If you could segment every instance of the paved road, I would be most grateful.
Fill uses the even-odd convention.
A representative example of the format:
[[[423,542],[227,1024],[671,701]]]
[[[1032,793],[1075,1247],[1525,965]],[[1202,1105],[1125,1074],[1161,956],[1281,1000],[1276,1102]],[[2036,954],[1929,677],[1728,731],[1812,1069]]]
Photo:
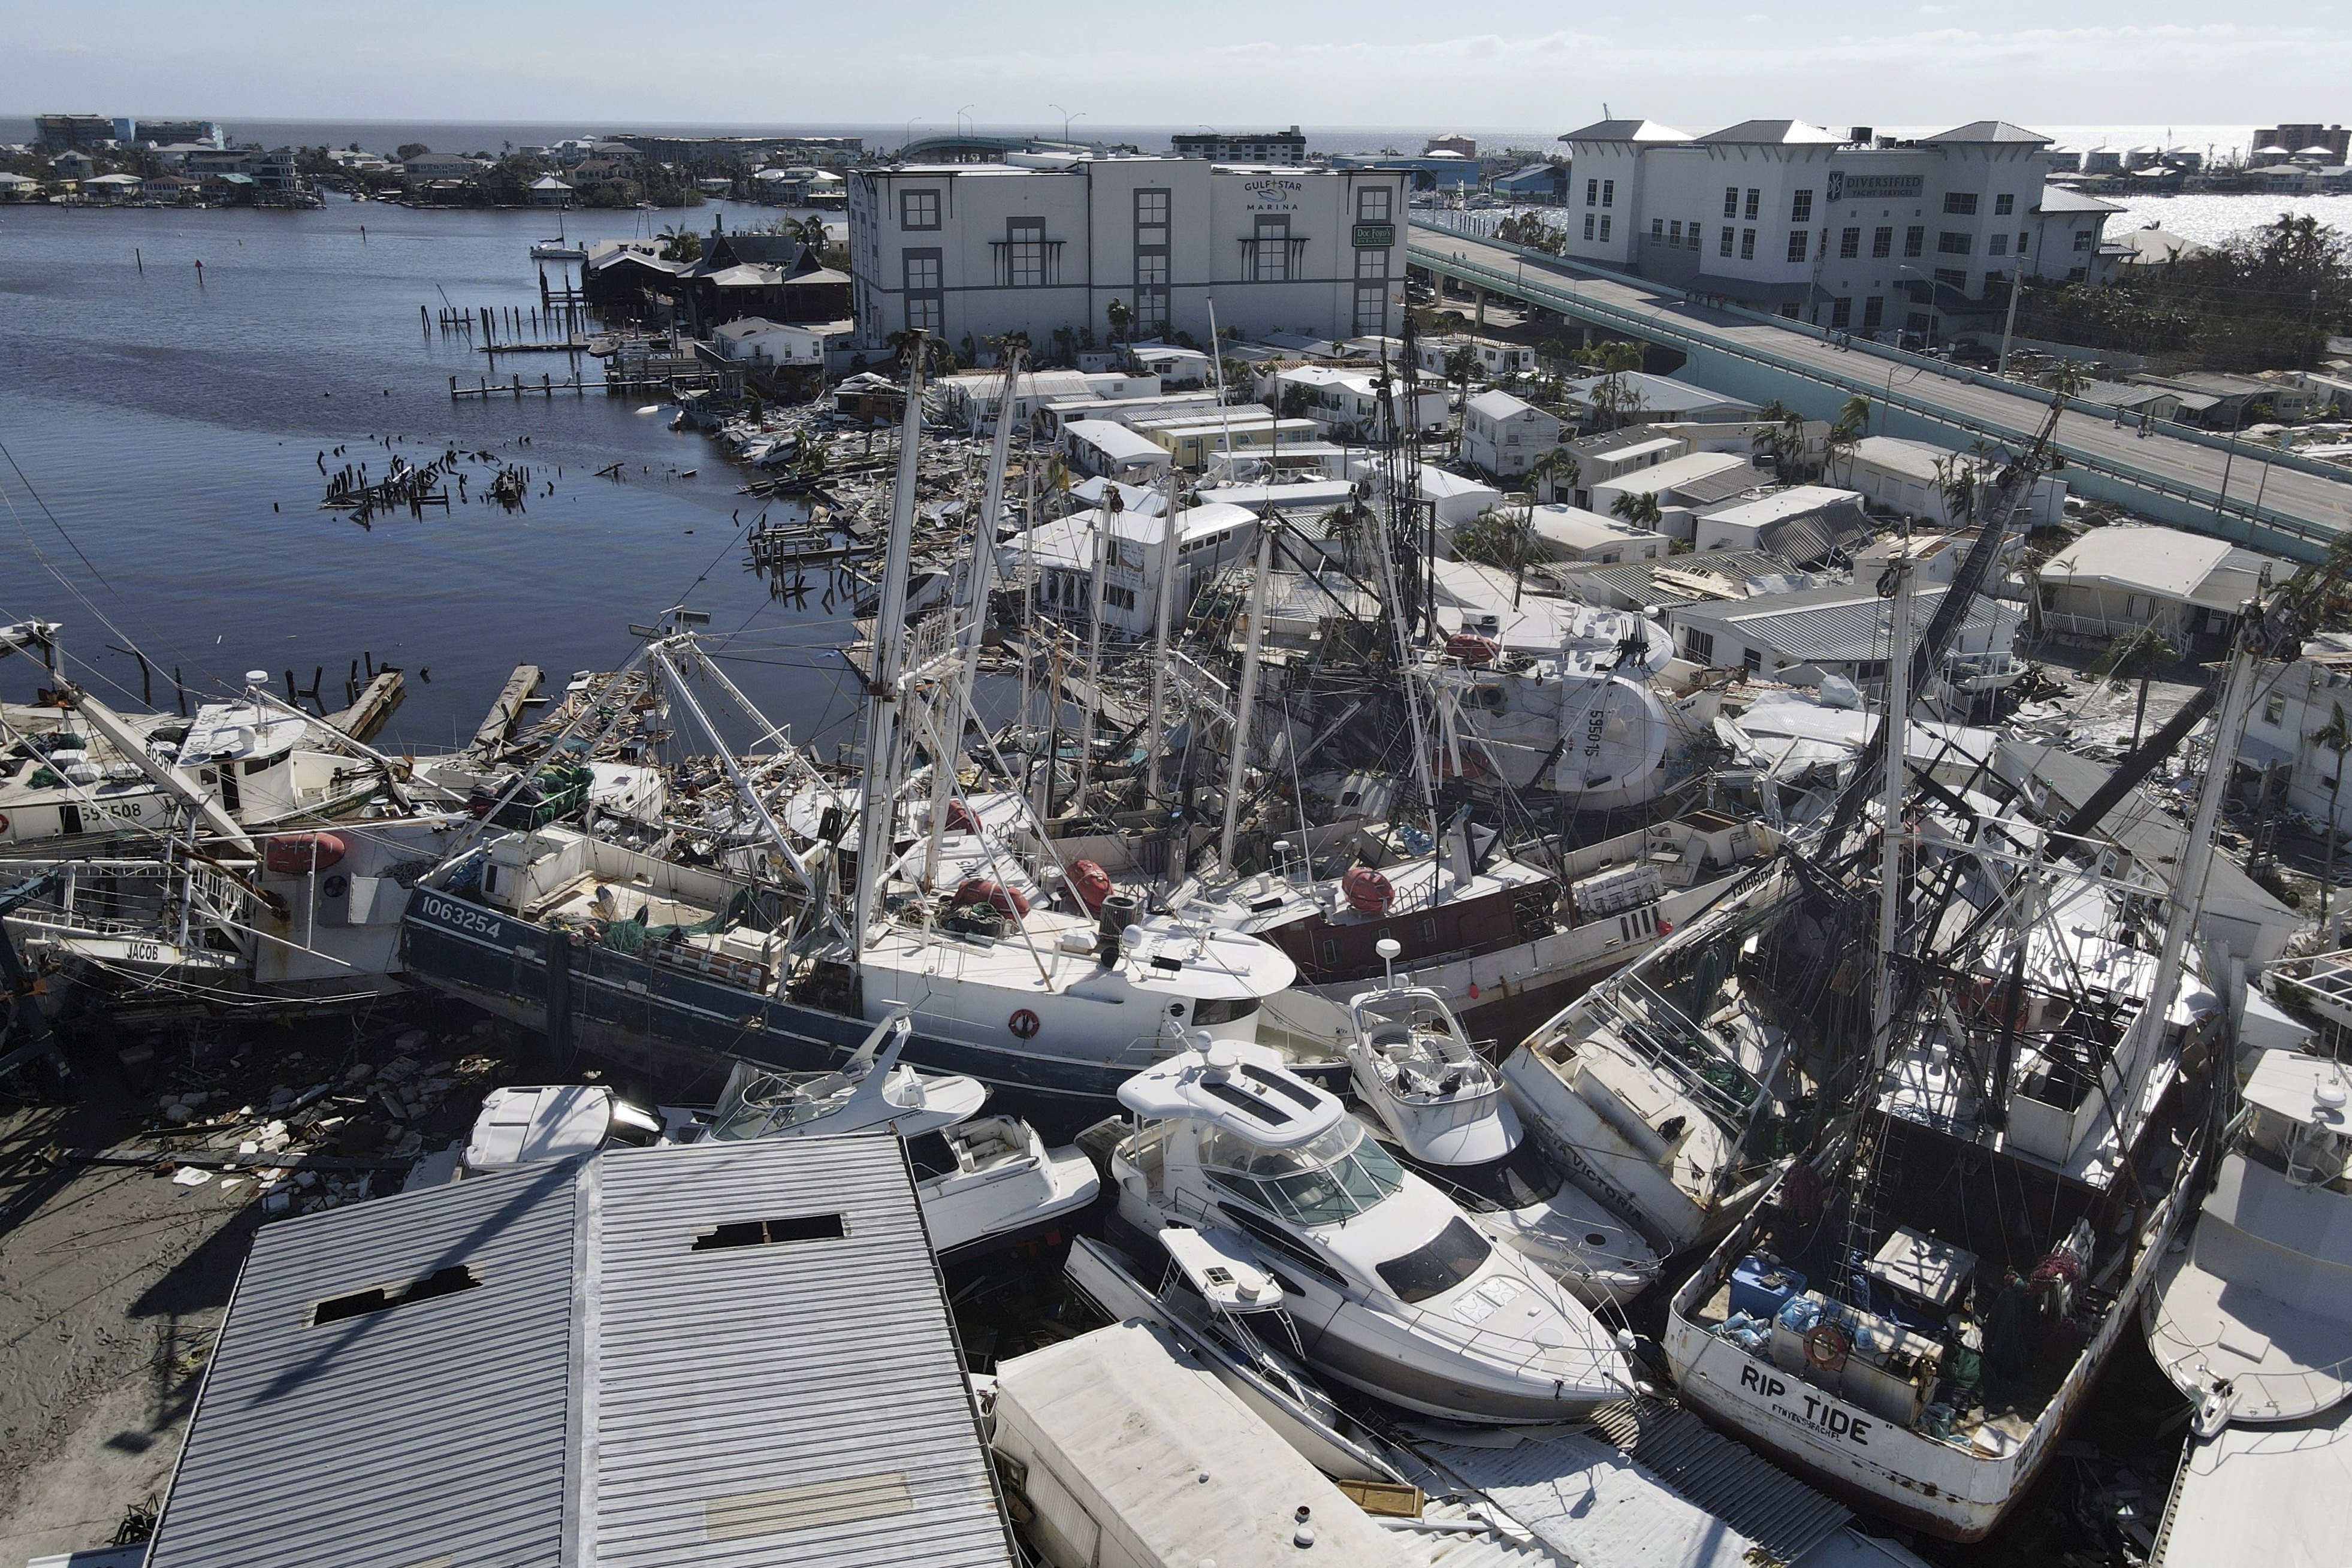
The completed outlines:
[[[1629,329],[1661,343],[1735,356],[1952,426],[1965,441],[1979,434],[2013,442],[2030,438],[2046,417],[2048,404],[2027,394],[1984,385],[1864,342],[1844,349],[1801,330],[1696,304],[1638,282],[1552,270],[1510,248],[1438,230],[1416,226],[1410,236],[1412,264],[1602,325]],[[2352,528],[2352,474],[2335,478],[2265,462],[2252,445],[2237,454],[2169,434],[2141,436],[2107,415],[2070,410],[2062,416],[2055,443],[2067,462],[2131,487],[2153,514],[2243,541],[2258,518],[2263,547],[2314,559],[2335,534]],[[2226,527],[2213,515],[2227,471]]]

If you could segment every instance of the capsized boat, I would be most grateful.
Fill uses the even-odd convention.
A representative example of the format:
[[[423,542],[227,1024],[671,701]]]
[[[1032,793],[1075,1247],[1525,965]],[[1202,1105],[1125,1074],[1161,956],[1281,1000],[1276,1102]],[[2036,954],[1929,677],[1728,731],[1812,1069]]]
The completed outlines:
[[[1404,986],[1360,993],[1349,1005],[1352,1034],[1347,1048],[1356,1095],[1385,1129],[1401,1159],[1591,1305],[1622,1304],[1655,1281],[1660,1260],[1634,1228],[1569,1181],[1526,1132],[1493,1066],[1478,1052],[1444,1001],[1424,988]]]
[[[1567,1420],[1631,1391],[1617,1344],[1585,1307],[1425,1181],[1398,1164],[1334,1096],[1286,1070],[1267,1048],[1202,1040],[1195,1048],[1130,1078],[1119,1098],[1141,1122],[1108,1155],[1121,1223],[1148,1237],[1173,1223],[1232,1231],[1291,1298],[1303,1356],[1322,1375],[1427,1416],[1487,1424]]]

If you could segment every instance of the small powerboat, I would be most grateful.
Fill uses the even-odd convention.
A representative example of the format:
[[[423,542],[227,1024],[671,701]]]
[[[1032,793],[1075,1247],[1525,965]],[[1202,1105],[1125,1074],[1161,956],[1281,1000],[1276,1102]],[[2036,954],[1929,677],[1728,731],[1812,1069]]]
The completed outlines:
[[[1346,1045],[1355,1092],[1394,1143],[1400,1159],[1592,1306],[1622,1304],[1648,1287],[1658,1276],[1660,1259],[1636,1229],[1569,1179],[1526,1132],[1494,1067],[1476,1051],[1454,1013],[1435,992],[1423,988],[1392,986],[1358,994],[1349,1004],[1351,1035]]]

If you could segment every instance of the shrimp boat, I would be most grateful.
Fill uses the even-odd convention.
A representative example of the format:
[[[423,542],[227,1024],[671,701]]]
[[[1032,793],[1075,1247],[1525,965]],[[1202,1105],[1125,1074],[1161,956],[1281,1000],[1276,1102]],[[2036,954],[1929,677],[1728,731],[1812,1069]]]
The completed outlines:
[[[1195,1029],[1237,1043],[1255,1039],[1261,1003],[1290,985],[1296,967],[1278,949],[1252,936],[1126,904],[1096,915],[1043,905],[1035,874],[993,836],[948,832],[950,820],[978,821],[950,766],[911,767],[916,747],[945,756],[969,714],[986,582],[968,583],[961,602],[909,628],[905,612],[922,402],[909,395],[874,648],[864,777],[848,791],[829,782],[704,654],[691,612],[650,629],[636,658],[657,678],[669,704],[708,738],[738,806],[734,825],[686,863],[551,821],[493,833],[502,805],[421,884],[404,919],[411,976],[640,1072],[712,1082],[739,1059],[785,1071],[820,1071],[893,1013],[910,1015],[909,1063],[979,1079],[1056,1129],[1096,1121],[1135,1071],[1181,1050]],[[740,706],[777,749],[753,765],[738,760],[698,692]],[[810,781],[831,794],[813,837],[793,832],[771,808]],[[1000,419],[982,518],[998,516],[1010,428]],[[584,706],[567,738],[628,716]]]
[[[1948,1540],[1981,1540],[2047,1464],[2160,1269],[2175,1230],[2193,1207],[2194,1174],[2206,1142],[2208,1082],[2222,1058],[2211,1019],[2186,1005],[2189,936],[2198,925],[2226,769],[2210,774],[2170,887],[2119,883],[2055,856],[2075,843],[1940,816],[1907,800],[1908,766],[1883,768],[1875,897],[1811,862],[1796,861],[1816,930],[1759,933],[1742,960],[1786,959],[1790,942],[1829,938],[1820,958],[1866,949],[1867,906],[1877,904],[1874,978],[1847,966],[1844,993],[1871,995],[1864,1028],[1842,1019],[1840,1035],[1870,1043],[1850,1108],[1829,1117],[1815,1153],[1789,1166],[1672,1299],[1664,1348],[1682,1398],[1790,1469],[1881,1515]],[[2274,634],[2257,603],[2226,675],[2214,754],[2231,756],[2252,698],[2258,654]],[[1900,758],[1914,661],[1906,646],[1891,662],[1885,757]],[[1895,626],[1907,626],[1908,565],[1895,565]]]

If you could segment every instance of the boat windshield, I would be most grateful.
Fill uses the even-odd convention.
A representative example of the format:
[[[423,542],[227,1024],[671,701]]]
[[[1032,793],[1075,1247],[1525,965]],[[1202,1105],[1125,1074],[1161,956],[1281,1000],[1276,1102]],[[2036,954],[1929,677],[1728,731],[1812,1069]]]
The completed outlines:
[[[812,1097],[804,1084],[784,1075],[759,1074],[743,1083],[740,1093],[721,1101],[708,1136],[730,1140],[763,1137],[790,1130],[841,1110],[847,1101],[837,1093]]]
[[[1340,1223],[1368,1210],[1401,1188],[1404,1173],[1381,1146],[1365,1137],[1362,1125],[1350,1118],[1296,1148],[1270,1149],[1224,1129],[1204,1128],[1200,1134],[1200,1160],[1213,1180],[1282,1218],[1305,1227]]]
[[[1402,1302],[1414,1303],[1440,1295],[1472,1278],[1491,1254],[1492,1244],[1465,1219],[1456,1217],[1429,1242],[1409,1253],[1378,1265],[1378,1272]]]
[[[1519,1210],[1549,1201],[1559,1190],[1562,1177],[1539,1153],[1531,1138],[1523,1138],[1509,1153],[1496,1160],[1467,1166],[1423,1166],[1425,1175],[1451,1188],[1453,1195],[1463,1207],[1480,1212]]]

